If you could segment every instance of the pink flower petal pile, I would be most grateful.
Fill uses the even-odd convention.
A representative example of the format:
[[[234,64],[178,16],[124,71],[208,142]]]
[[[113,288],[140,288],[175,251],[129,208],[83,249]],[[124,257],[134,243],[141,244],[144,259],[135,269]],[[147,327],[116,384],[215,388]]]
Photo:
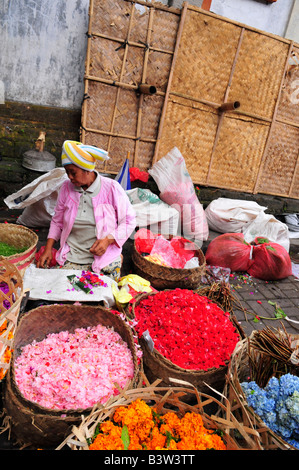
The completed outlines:
[[[122,389],[134,375],[134,364],[132,354],[127,344],[122,339],[119,334],[112,329],[97,324],[97,327],[79,328],[73,333],[66,331],[50,334],[40,342],[34,341],[23,348],[21,354],[15,361],[15,377],[17,385],[25,398],[46,408],[53,409],[85,409],[92,406],[98,402],[103,403],[111,396],[119,393],[115,383]]]

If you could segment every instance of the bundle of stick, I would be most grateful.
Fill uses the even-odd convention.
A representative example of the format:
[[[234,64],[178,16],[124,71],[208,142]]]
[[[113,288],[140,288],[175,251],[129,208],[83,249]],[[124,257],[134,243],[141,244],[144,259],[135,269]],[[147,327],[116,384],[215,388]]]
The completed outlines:
[[[238,298],[232,293],[231,288],[229,283],[223,282],[212,282],[211,284],[204,286],[199,286],[196,292],[200,295],[208,297],[212,301],[218,303],[224,311],[231,313],[236,309],[243,311],[246,319],[246,314],[247,310],[243,306]]]
[[[299,370],[298,361],[296,357],[298,351],[298,345],[299,341],[295,339],[291,335],[287,333],[283,324],[281,322],[282,328],[274,329],[267,327],[261,331],[256,331],[254,336],[250,340],[248,352],[252,380],[255,380],[260,387],[264,388],[272,376],[279,378],[282,374],[290,373],[295,375],[299,375]]]

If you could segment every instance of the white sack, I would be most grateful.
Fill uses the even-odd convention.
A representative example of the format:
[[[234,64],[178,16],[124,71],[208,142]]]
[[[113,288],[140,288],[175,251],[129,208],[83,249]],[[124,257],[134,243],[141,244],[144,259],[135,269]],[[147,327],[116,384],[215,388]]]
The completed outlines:
[[[82,271],[78,270],[56,269],[57,268],[47,269],[37,268],[35,264],[32,264],[26,269],[23,280],[23,288],[30,291],[29,296],[30,299],[37,300],[41,299],[43,300],[59,302],[67,301],[76,302],[98,302],[103,301],[105,307],[110,308],[116,303],[112,291],[112,284],[118,285],[113,279],[105,275],[101,276],[101,280],[107,284],[107,287],[100,286],[92,288],[93,294],[87,294],[82,291],[72,290],[72,285],[66,277],[72,275],[81,276]]]
[[[223,198],[218,198],[210,203],[205,210],[205,212],[208,223],[210,229],[220,233],[239,233],[262,212],[268,208],[261,206],[254,201]]]
[[[10,209],[22,209],[36,202],[49,195],[54,191],[60,188],[65,179],[68,179],[64,168],[56,168],[42,175],[27,185],[17,192],[7,197],[4,201]]]
[[[67,178],[67,175],[64,168],[56,168],[42,175],[27,185],[17,192],[7,197],[4,201],[10,209],[24,209],[22,213],[17,220],[17,223],[30,227],[49,227],[51,219],[54,214],[54,210],[60,188],[63,183]]]
[[[136,215],[136,226],[140,228],[148,228],[154,233],[161,233],[164,235],[177,235],[178,231],[180,215],[178,211],[164,202],[156,195],[147,189],[135,188],[136,189],[127,190],[126,193],[128,196]]]
[[[257,237],[264,237],[275,243],[279,244],[285,248],[287,252],[289,252],[290,246],[289,233],[287,225],[280,221],[276,219],[273,215],[267,214],[260,212],[256,218],[242,230],[246,242],[250,243]]]
[[[182,155],[175,146],[169,153],[153,165],[153,167],[148,171],[155,181],[160,191],[160,197],[164,202],[178,210],[180,214],[180,223],[183,237],[196,242],[200,246],[202,241],[207,240],[209,233],[205,212],[195,193],[194,186],[191,178],[186,167],[185,161]]]
[[[52,217],[54,214],[59,190],[56,190],[48,196],[32,204],[24,209],[21,215],[17,218],[16,223],[23,225],[33,228],[44,227],[49,227]]]

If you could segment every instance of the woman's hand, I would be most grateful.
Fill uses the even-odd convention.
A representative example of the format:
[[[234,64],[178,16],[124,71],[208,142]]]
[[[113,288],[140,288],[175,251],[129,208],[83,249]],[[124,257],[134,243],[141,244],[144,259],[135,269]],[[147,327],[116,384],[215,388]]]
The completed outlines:
[[[107,249],[110,244],[114,243],[115,239],[111,236],[106,236],[105,238],[97,240],[96,241],[92,246],[90,249],[90,252],[94,255],[101,256],[105,253]]]
[[[48,268],[52,259],[52,249],[55,242],[55,240],[49,239],[48,238],[46,245],[45,244],[45,249],[44,251],[36,263],[37,268]]]

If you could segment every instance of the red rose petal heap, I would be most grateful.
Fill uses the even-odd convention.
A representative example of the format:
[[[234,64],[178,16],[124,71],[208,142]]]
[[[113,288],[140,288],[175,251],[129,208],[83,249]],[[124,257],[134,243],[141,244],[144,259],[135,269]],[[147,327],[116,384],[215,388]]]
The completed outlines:
[[[230,358],[235,347],[240,338],[236,329],[229,317],[229,313],[225,312],[217,305],[204,296],[201,296],[193,291],[185,289],[176,289],[169,291],[162,291],[141,300],[134,308],[135,319],[137,323],[135,328],[140,338],[147,329],[154,343],[155,349],[167,359],[181,368],[205,371],[212,368],[218,368],[225,365]]]

